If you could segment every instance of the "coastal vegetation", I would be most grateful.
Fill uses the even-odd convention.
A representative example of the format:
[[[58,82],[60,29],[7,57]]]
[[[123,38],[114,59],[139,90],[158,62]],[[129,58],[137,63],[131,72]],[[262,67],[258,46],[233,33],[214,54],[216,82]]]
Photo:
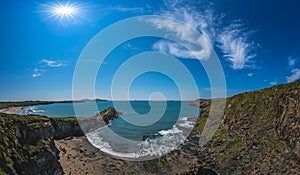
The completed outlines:
[[[123,166],[131,167],[135,174],[199,174],[203,173],[210,174],[297,174],[300,170],[299,164],[300,156],[300,80],[296,82],[241,94],[225,99],[226,103],[223,117],[217,130],[212,139],[206,145],[199,145],[199,139],[208,119],[211,109],[211,100],[207,100],[200,99],[191,104],[199,107],[201,112],[195,127],[185,143],[181,148],[159,158],[154,160],[137,162],[121,161]],[[77,136],[84,136],[76,118],[57,118],[53,119],[41,116],[24,116],[4,114],[0,113],[0,174],[59,174],[64,172],[58,159],[59,150],[54,146],[54,140]],[[79,120],[95,124],[95,119],[106,116],[109,120],[113,119],[119,115],[117,111],[113,108],[109,108],[90,118]],[[117,160],[105,154],[101,154],[102,157],[98,157],[99,160],[105,158],[112,165],[118,165],[117,162],[121,165],[120,160]],[[118,174],[129,170],[122,168],[117,168],[113,169],[116,166],[111,166],[112,170],[108,168],[106,172]],[[65,152],[69,151],[61,148]]]

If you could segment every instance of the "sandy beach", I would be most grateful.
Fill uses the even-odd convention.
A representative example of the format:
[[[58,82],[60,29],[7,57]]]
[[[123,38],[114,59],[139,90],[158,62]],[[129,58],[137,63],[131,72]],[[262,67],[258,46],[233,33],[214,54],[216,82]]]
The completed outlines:
[[[95,175],[114,174],[157,174],[148,169],[153,163],[153,161],[142,161],[138,162],[132,161],[128,161],[116,158],[101,151],[90,144],[85,136],[81,137],[76,137],[69,139],[60,140],[56,140],[55,143],[60,152],[59,156],[62,167],[65,174],[91,174]],[[171,153],[166,160],[171,165],[167,168],[159,172],[161,174],[178,174],[189,167],[192,161],[181,152]]]
[[[94,147],[88,142],[87,138],[83,136],[84,137],[79,137],[73,138],[69,140],[58,140],[54,142],[56,146],[60,152],[59,156],[62,167],[65,174],[92,174],[96,175],[109,174],[139,174],[141,170],[139,166],[134,162],[127,162],[123,160],[119,159],[115,159],[115,158],[105,153]]]
[[[10,107],[2,109],[0,109],[0,113],[13,114],[18,114],[20,110],[21,111],[23,107],[24,106],[19,106],[21,107]]]

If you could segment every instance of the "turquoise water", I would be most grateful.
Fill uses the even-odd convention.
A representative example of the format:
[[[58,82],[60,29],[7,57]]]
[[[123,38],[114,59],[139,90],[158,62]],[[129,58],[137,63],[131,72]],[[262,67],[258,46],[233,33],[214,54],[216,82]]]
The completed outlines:
[[[189,101],[113,101],[97,101],[97,103],[88,101],[84,102],[76,103],[76,114],[72,103],[58,103],[54,104],[33,106],[25,108],[21,111],[21,114],[33,114],[44,115],[50,117],[61,117],[78,116],[82,117],[83,116],[89,117],[94,115],[99,111],[103,110],[110,106],[115,107],[117,111],[124,112],[122,116],[110,122],[109,127],[104,127],[96,131],[87,134],[88,138],[93,145],[106,152],[116,156],[122,156],[127,158],[143,156],[151,156],[168,152],[176,148],[183,143],[189,132],[193,127],[195,122],[188,119],[199,117],[199,109],[189,106]],[[96,103],[97,109],[94,108]]]

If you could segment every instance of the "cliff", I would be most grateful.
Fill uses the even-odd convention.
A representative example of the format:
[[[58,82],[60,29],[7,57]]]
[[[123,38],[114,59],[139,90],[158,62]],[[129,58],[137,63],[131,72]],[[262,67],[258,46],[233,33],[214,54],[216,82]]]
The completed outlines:
[[[92,131],[90,130],[95,130],[102,127],[110,122],[110,120],[113,120],[121,115],[121,113],[117,111],[112,107],[108,107],[108,108],[96,114],[95,116],[87,118],[76,118],[72,117],[64,118],[51,118],[51,123],[53,128],[55,132],[53,134],[54,139],[57,140],[72,136],[73,137],[82,136],[87,132]]]
[[[62,168],[58,160],[58,151],[54,143],[54,139],[61,139],[74,136],[82,136],[84,135],[82,130],[90,130],[95,129],[104,125],[103,121],[99,118],[99,114],[96,116],[88,118],[83,118],[79,119],[83,128],[80,128],[77,118],[49,118],[41,116],[24,116],[4,114],[0,113],[0,174],[57,174],[55,175],[63,174]],[[109,119],[113,119],[118,116],[114,116],[118,112],[113,108],[107,108],[101,117]]]
[[[191,152],[191,147],[195,147],[192,149],[197,160],[196,169],[190,172],[196,173],[197,169],[209,169],[220,174],[296,174],[300,172],[300,81],[251,92],[240,94],[227,99],[224,115],[220,125],[212,140],[202,147],[198,146],[197,142],[208,116],[210,109],[210,100],[199,100],[192,104],[201,107],[201,115],[194,130],[190,136],[190,148],[186,150]]]
[[[4,114],[0,114],[0,135],[1,133],[0,142],[0,174],[63,174],[62,169],[58,161],[58,151],[55,147],[53,138],[52,137],[52,133],[53,133],[50,119],[45,117],[35,116],[21,116]]]

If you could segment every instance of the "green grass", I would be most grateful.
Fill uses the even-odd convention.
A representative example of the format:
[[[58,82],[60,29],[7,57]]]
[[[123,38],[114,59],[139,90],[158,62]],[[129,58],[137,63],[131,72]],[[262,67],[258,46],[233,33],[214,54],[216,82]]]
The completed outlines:
[[[234,165],[239,165],[241,162],[245,166],[254,161],[263,163],[267,157],[278,157],[278,155],[284,155],[290,143],[286,140],[280,140],[277,129],[278,124],[278,120],[281,114],[280,112],[280,104],[287,106],[291,105],[289,101],[292,98],[297,99],[300,92],[300,79],[299,81],[292,83],[259,90],[236,95],[227,99],[226,106],[222,123],[218,129],[210,142],[206,145],[213,160],[218,163],[218,165],[224,168],[230,168]],[[206,106],[201,111],[197,128],[198,132],[202,132],[208,118],[210,110],[210,106]],[[247,156],[251,150],[250,160]],[[291,108],[289,110],[297,110]]]

